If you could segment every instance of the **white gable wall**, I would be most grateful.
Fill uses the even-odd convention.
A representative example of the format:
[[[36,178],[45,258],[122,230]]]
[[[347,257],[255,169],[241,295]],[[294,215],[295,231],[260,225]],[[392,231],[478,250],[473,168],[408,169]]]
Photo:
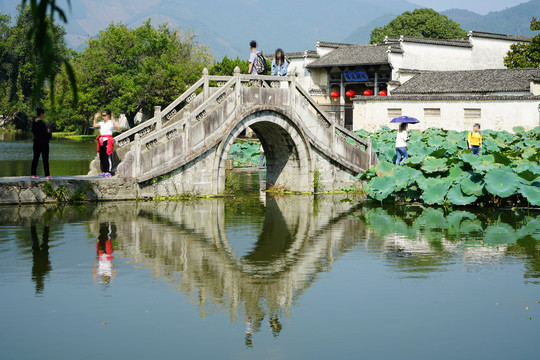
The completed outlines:
[[[480,64],[475,62],[472,56],[473,53],[471,48],[452,46],[446,46],[430,44],[416,43],[402,41],[403,57],[399,68],[424,70],[441,71],[470,70],[477,69]],[[392,64],[395,69],[397,67]]]
[[[473,61],[477,63],[478,69],[504,69],[504,59],[510,49],[510,45],[517,42],[513,41],[509,41],[498,39],[485,38],[470,36],[470,41],[473,46]]]

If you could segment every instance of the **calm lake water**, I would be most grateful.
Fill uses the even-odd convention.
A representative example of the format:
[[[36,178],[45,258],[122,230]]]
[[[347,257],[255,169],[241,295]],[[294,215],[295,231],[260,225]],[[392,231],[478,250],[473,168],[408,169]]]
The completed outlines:
[[[3,206],[0,214],[0,359],[81,359],[101,357],[124,359],[445,359],[534,359],[540,350],[540,219],[536,213],[485,210],[453,211],[418,207],[388,208],[354,205],[337,196],[260,196],[257,192],[237,198],[176,202],[103,203],[80,206]],[[241,182],[258,186],[258,174],[237,174]]]
[[[51,173],[53,176],[68,175],[85,175],[88,173],[91,160],[95,158],[96,154],[96,146],[95,142],[85,142],[53,139],[50,143],[50,151],[49,160]],[[25,134],[0,133],[0,177],[19,176],[29,176],[33,154],[33,143],[31,135]],[[44,176],[42,161],[40,158],[37,170],[37,176]]]

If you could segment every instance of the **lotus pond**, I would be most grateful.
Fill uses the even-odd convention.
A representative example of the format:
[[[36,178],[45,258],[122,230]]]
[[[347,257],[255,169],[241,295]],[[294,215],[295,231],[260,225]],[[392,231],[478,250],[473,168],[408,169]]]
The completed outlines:
[[[432,205],[482,205],[519,207],[540,206],[540,127],[527,131],[519,127],[514,128],[514,134],[504,131],[482,130],[483,144],[480,156],[475,156],[468,150],[466,141],[467,131],[460,132],[431,128],[425,131],[409,130],[410,138],[408,145],[409,158],[400,166],[395,166],[395,141],[396,131],[385,127],[373,134],[363,130],[356,131],[357,135],[364,138],[371,137],[373,146],[381,162],[358,177],[369,182],[363,189],[370,198],[379,201],[389,200],[399,203],[422,203]]]

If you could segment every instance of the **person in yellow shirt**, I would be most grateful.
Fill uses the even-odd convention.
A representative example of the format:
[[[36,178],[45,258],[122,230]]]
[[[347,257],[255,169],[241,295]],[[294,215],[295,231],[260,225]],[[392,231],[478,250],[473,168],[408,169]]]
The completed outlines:
[[[472,152],[475,155],[479,155],[480,151],[482,147],[482,137],[480,133],[480,124],[476,123],[473,127],[473,131],[468,133],[468,147]]]

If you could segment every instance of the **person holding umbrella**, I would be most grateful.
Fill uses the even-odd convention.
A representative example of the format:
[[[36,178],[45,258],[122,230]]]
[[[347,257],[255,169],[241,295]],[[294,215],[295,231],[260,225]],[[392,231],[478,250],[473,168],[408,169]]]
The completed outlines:
[[[407,142],[410,137],[407,133],[408,123],[416,123],[420,122],[417,119],[406,116],[402,116],[397,118],[392,119],[391,123],[400,123],[399,129],[396,138],[396,154],[397,156],[396,161],[396,165],[401,166],[402,160],[408,159],[408,153]]]

